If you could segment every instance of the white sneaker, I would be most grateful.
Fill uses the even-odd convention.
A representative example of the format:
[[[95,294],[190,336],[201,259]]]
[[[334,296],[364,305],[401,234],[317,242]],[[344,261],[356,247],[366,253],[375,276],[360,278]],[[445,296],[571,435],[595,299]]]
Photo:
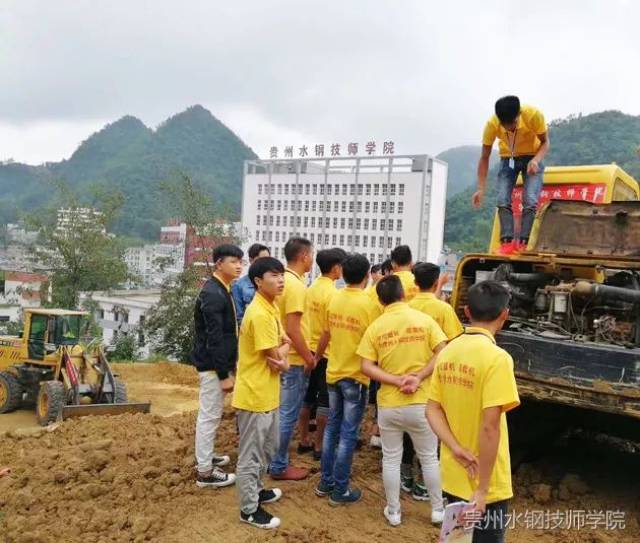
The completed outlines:
[[[372,435],[370,439],[370,443],[369,443],[372,448],[382,448],[382,444],[380,436]]]
[[[385,506],[384,510],[383,511],[385,517],[391,526],[397,526],[401,524],[401,512],[399,511],[395,513],[391,513],[388,506]]]
[[[432,510],[431,516],[431,520],[432,524],[442,524],[445,514],[444,510]]]
[[[212,465],[214,468],[217,467],[223,467],[229,464],[230,462],[230,457],[227,455],[218,455],[214,453],[213,456],[212,461]]]

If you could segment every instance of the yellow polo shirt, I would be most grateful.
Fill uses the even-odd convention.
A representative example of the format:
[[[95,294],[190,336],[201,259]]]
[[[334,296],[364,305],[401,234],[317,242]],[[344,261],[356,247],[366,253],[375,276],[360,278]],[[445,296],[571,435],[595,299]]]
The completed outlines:
[[[233,408],[256,412],[267,412],[278,408],[280,403],[280,374],[270,369],[266,361],[265,351],[280,346],[283,331],[279,316],[279,309],[258,292],[247,308],[243,318],[240,330],[239,347],[239,356],[232,402]]]
[[[397,275],[400,279],[403,289],[405,297],[404,301],[407,302],[411,301],[415,295],[419,292],[419,289],[415,283],[415,278],[412,272],[407,270],[402,271],[394,272],[394,275]]]
[[[329,304],[327,312],[327,323],[331,338],[326,376],[328,384],[333,384],[340,380],[350,378],[368,386],[371,380],[361,372],[361,361],[356,352],[361,339],[367,328],[380,315],[379,310],[363,290],[359,288],[347,286],[336,293]]]
[[[419,292],[409,303],[409,306],[428,315],[436,321],[443,331],[449,340],[454,338],[463,333],[464,329],[451,305],[437,298],[434,293],[426,292]]]
[[[333,280],[328,277],[319,276],[306,291],[306,307],[304,317],[307,321],[310,335],[309,347],[311,351],[316,352],[320,337],[326,329],[326,314],[329,303],[333,295],[338,291]]]
[[[453,340],[439,354],[429,390],[429,399],[441,404],[452,432],[461,446],[479,455],[478,443],[483,409],[501,405],[500,438],[495,466],[490,481],[487,504],[508,499],[513,496],[507,422],[505,413],[520,404],[511,355],[496,345],[495,340],[489,332],[481,328],[468,327],[464,334]],[[464,467],[457,462],[448,448],[442,443],[440,460],[443,488],[447,493],[469,500],[477,487],[477,482],[470,479]]]
[[[448,340],[435,321],[427,315],[411,308],[405,302],[398,302],[385,307],[384,312],[366,331],[358,348],[357,353],[359,357],[376,362],[381,369],[393,375],[403,375],[419,371],[425,367],[433,355],[433,350],[440,344]],[[425,379],[414,394],[404,394],[395,386],[383,383],[378,391],[377,402],[379,407],[398,407],[415,404],[427,404],[429,378]]]
[[[301,326],[302,334],[309,346],[310,339],[309,322],[304,317],[307,288],[304,283],[303,278],[291,269],[286,268],[284,276],[285,284],[283,294],[276,299],[280,314],[281,321],[286,327],[286,315],[293,313],[302,313]],[[304,365],[304,359],[297,353],[292,345],[288,356],[288,360],[291,365]]]
[[[526,105],[522,105],[515,135],[515,145],[513,141],[509,142],[507,132],[502,126],[497,116],[493,115],[486,124],[484,130],[482,140],[483,145],[493,146],[495,139],[499,139],[499,152],[501,157],[511,157],[511,152],[510,145],[514,146],[514,156],[520,156],[535,155],[542,144],[538,136],[547,132],[547,126],[542,112],[533,106]]]

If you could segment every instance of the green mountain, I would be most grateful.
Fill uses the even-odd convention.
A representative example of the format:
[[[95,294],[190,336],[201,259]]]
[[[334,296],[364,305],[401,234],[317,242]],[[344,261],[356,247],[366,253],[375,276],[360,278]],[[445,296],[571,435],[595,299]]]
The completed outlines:
[[[159,189],[161,183],[170,179],[180,171],[190,175],[196,184],[207,192],[219,206],[229,208],[237,213],[240,208],[243,166],[243,161],[257,156],[227,127],[202,106],[196,105],[168,119],[154,131],[133,116],[126,116],[106,126],[83,142],[68,160],[36,167],[16,163],[0,165],[0,186],[3,196],[0,206],[0,223],[17,220],[19,211],[28,211],[46,203],[53,191],[52,180],[62,178],[82,195],[94,187],[117,188],[124,194],[125,201],[120,217],[114,227],[115,232],[150,239],[157,239],[160,227],[171,213]]]
[[[448,163],[448,184],[447,197],[449,198],[476,184],[476,174],[478,161],[481,151],[481,146],[475,146],[470,145],[451,148],[437,155],[437,158],[442,160]],[[497,156],[493,155],[490,161],[490,166],[494,166],[497,162]]]
[[[584,116],[573,116],[550,123],[549,130],[551,149],[545,161],[547,166],[558,165],[579,165],[616,163],[636,179],[640,181],[640,160],[637,154],[640,143],[640,116],[632,116],[616,111],[607,111]],[[495,184],[497,165],[490,169],[487,191],[483,208],[477,212],[471,206],[471,197],[475,189],[475,181],[467,188],[448,198],[445,222],[445,243],[456,250],[467,251],[484,251],[488,245],[492,226],[495,207]],[[461,179],[475,176],[477,161],[476,155],[476,164],[469,163],[467,171],[459,174]]]

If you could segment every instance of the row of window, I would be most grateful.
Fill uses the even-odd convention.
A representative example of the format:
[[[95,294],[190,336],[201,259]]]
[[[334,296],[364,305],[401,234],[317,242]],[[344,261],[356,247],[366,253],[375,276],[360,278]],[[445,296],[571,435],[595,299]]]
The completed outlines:
[[[297,206],[297,211],[302,212],[304,207],[304,212],[331,212],[333,203],[333,212],[353,213],[354,209],[358,213],[362,213],[364,208],[364,213],[387,213],[387,201],[380,202],[376,201],[372,202],[334,201],[300,200],[296,201],[269,200],[257,200],[257,211],[295,211]],[[389,213],[393,214],[397,211],[398,215],[404,213],[404,202],[398,202],[396,207],[396,202],[389,202],[388,209]]]
[[[383,253],[371,253],[367,254],[363,252],[364,255],[367,256],[371,264],[383,262],[384,258]],[[273,256],[276,258],[284,258],[284,250],[282,250],[277,246],[273,251]],[[396,246],[400,244],[399,238],[396,238]]]
[[[319,234],[303,232],[302,237],[309,239],[312,243],[327,246],[342,246],[360,248],[377,247],[382,248],[386,247],[390,249],[401,244],[401,237],[395,237],[395,245],[393,245],[393,238],[390,236],[373,236],[345,234]],[[255,237],[256,241],[269,242],[286,242],[291,236],[289,233],[268,231],[270,232],[255,230]]]
[[[307,183],[295,185],[291,184],[274,183],[276,184],[258,184],[258,195],[269,194],[287,195],[291,194],[306,195],[333,195],[356,195],[356,191],[359,196],[365,195],[386,196],[388,192],[391,196],[396,195],[396,190],[399,195],[403,196],[405,192],[405,184],[370,183],[362,184],[311,184]]]
[[[308,228],[343,229],[351,229],[377,230],[379,225],[380,230],[391,230],[402,231],[403,225],[403,219],[384,219],[354,218],[320,217],[299,216],[290,218],[286,216],[262,216],[258,215],[256,218],[256,226],[264,226],[287,227],[292,226]]]

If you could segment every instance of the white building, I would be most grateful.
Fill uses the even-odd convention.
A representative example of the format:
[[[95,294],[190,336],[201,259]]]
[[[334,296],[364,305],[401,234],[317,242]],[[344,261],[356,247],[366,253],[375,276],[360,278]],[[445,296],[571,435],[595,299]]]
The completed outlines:
[[[160,289],[142,289],[140,290],[126,290],[100,291],[81,293],[80,298],[81,308],[86,300],[90,299],[97,304],[96,320],[103,330],[103,343],[110,346],[121,336],[135,335],[143,357],[149,354],[148,348],[144,334],[143,327],[148,310],[157,305],[160,299]]]
[[[247,236],[247,243],[261,242],[270,247],[274,256],[283,260],[283,246],[293,234],[308,238],[318,248],[341,247],[348,251],[363,253],[373,263],[384,261],[396,245],[407,244],[412,248],[414,260],[437,262],[442,249],[447,181],[447,164],[426,155],[375,157],[336,157],[316,159],[252,160],[245,162],[242,208],[242,230]]]
[[[25,308],[36,308],[41,306],[42,301],[46,301],[50,294],[48,277],[44,274],[19,271],[0,271],[0,322],[12,321],[14,322],[20,320],[22,316],[22,310]]]
[[[57,212],[56,230],[65,236],[79,226],[86,226],[97,227],[99,231],[106,235],[106,229],[100,223],[104,217],[103,213],[93,208],[59,208]]]
[[[124,259],[128,267],[129,271],[136,275],[140,278],[142,284],[146,286],[160,286],[166,278],[180,274],[184,270],[185,244],[180,245],[164,244],[148,244],[141,247],[133,247],[125,249]]]

